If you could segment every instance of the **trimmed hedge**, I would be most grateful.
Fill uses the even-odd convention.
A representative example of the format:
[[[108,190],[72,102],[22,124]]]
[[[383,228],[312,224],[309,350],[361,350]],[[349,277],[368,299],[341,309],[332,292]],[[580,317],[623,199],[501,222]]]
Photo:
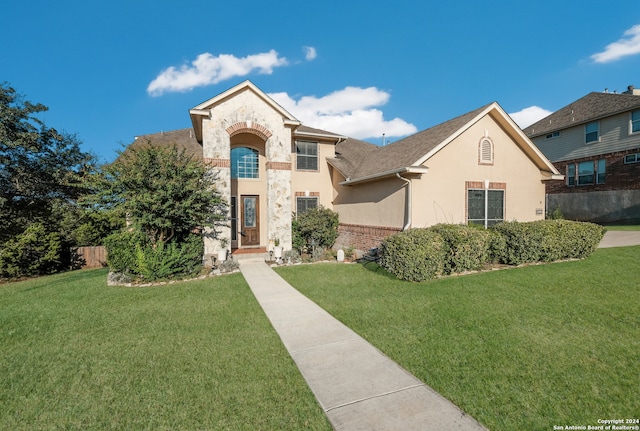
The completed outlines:
[[[597,224],[562,220],[545,220],[532,222],[506,222],[495,225],[488,230],[466,225],[450,225],[440,224],[424,229],[414,229],[387,237],[382,244],[382,256],[379,264],[398,278],[410,281],[421,281],[443,275],[480,269],[492,262],[514,265],[536,262],[550,262],[560,260],[585,258],[595,251],[606,230]]]
[[[469,225],[438,224],[427,229],[441,235],[447,245],[448,253],[444,266],[446,274],[477,270],[481,269],[489,260],[490,241],[491,233],[485,229]]]
[[[400,279],[410,281],[422,281],[442,275],[445,271],[445,263],[447,259],[448,247],[441,235],[436,232],[425,229],[413,229],[390,236],[382,242],[382,255],[380,263],[386,270]]]
[[[512,222],[506,222],[495,225],[491,229],[500,234],[502,241],[495,243],[492,252],[498,262],[511,265],[535,262],[549,262],[566,259],[579,259],[587,257],[594,252],[606,231],[602,226],[591,223],[562,220],[545,220],[526,223]]]

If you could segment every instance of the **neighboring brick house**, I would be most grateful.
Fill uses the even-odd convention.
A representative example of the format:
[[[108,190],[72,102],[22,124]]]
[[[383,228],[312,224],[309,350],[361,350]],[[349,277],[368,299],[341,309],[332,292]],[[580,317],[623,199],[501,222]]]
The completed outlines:
[[[570,104],[523,130],[565,177],[564,181],[551,181],[547,183],[547,208],[550,212],[559,209],[566,218],[604,223],[635,222],[640,221],[640,91],[630,86],[625,93],[593,92]]]
[[[248,80],[189,110],[193,128],[142,136],[132,144],[175,145],[185,148],[218,171],[218,190],[230,204],[230,223],[220,234],[230,240],[231,249],[271,249],[277,238],[285,250],[291,249],[291,215],[321,204],[339,213],[341,222],[339,244],[364,250],[377,245],[385,236],[412,227],[424,227],[439,223],[475,223],[487,226],[503,220],[529,221],[543,219],[545,211],[545,182],[563,177],[496,102],[492,103],[449,121],[383,147],[304,125]],[[213,255],[220,247],[219,241],[205,238],[205,255]]]

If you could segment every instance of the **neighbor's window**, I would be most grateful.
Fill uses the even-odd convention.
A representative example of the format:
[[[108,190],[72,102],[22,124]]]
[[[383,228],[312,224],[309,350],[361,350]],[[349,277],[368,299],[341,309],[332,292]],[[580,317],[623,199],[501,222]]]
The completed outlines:
[[[586,162],[580,162],[578,165],[578,179],[577,184],[580,185],[594,184],[594,161],[588,161]]]
[[[598,141],[599,137],[599,123],[596,121],[588,123],[585,126],[585,143],[595,142]]]
[[[546,134],[545,138],[548,139],[556,138],[560,136],[560,132],[558,131],[554,132],[551,133],[547,134]]]
[[[627,164],[635,163],[640,162],[640,153],[635,153],[637,154],[630,154],[625,156],[624,159],[624,163]]]
[[[606,166],[606,160],[604,159],[599,159],[597,162],[597,168],[596,173],[597,171],[596,183],[599,184],[604,184],[605,182]]]
[[[310,209],[318,207],[318,197],[296,197],[296,214],[301,214]]]
[[[631,113],[631,133],[635,133],[640,132],[640,110],[636,110]]]
[[[238,178],[259,178],[259,152],[254,149],[246,147],[236,147],[231,150],[231,178],[237,179]]]
[[[467,206],[468,210],[467,219],[469,224],[476,224],[484,226],[486,228],[500,222],[504,221],[504,190],[496,190],[468,189],[468,199]]]
[[[593,160],[569,164],[567,166],[567,186],[582,185],[604,184],[606,176],[606,159],[600,159],[598,160]]]
[[[304,141],[296,141],[296,147],[297,159],[296,166],[298,170],[318,170],[318,142]]]
[[[570,186],[575,186],[575,164],[572,163],[567,165],[567,185]]]

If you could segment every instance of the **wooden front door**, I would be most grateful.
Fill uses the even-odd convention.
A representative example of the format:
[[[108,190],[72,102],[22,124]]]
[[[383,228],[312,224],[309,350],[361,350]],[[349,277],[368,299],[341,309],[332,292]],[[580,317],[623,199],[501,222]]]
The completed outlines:
[[[251,195],[243,195],[241,198],[241,246],[260,246],[259,218],[259,196]]]

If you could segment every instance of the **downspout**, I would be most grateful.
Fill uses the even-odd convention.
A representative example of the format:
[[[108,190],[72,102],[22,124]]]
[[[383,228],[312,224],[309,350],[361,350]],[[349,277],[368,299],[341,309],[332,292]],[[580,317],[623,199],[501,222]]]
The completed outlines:
[[[407,215],[407,222],[403,228],[403,232],[407,230],[411,227],[412,221],[412,191],[411,180],[407,179],[403,177],[398,173],[396,173],[396,176],[407,184],[407,196],[405,208]]]

